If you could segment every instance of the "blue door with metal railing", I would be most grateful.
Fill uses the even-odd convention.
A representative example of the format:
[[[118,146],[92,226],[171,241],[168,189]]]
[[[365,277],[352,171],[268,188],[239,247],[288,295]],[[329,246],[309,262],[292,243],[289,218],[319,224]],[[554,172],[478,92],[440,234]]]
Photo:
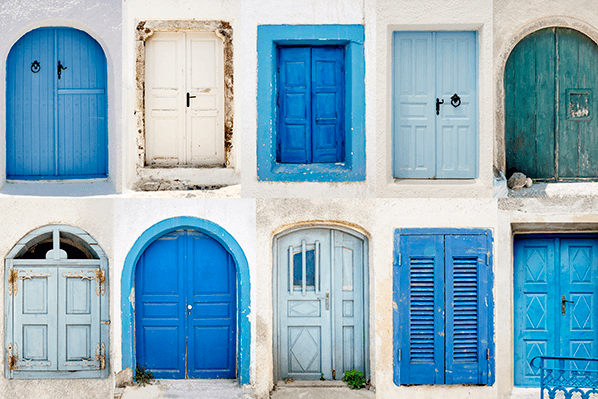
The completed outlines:
[[[515,329],[515,386],[537,387],[540,383],[539,372],[531,367],[530,362],[535,356],[564,356],[582,358],[598,358],[597,328],[595,312],[598,307],[598,236],[578,235],[526,235],[515,238],[514,249],[514,289],[515,307],[514,311]]]
[[[38,28],[27,33],[13,45],[7,59],[6,122],[7,178],[23,180],[93,178],[101,178],[107,176],[107,105],[106,96],[107,80],[106,57],[100,45],[86,33],[75,29],[62,27]]]
[[[234,261],[222,245],[208,235],[192,230],[178,230],[161,237],[148,246],[138,262],[135,277],[136,307],[136,348],[137,364],[145,367],[158,378],[236,378],[236,278]]]

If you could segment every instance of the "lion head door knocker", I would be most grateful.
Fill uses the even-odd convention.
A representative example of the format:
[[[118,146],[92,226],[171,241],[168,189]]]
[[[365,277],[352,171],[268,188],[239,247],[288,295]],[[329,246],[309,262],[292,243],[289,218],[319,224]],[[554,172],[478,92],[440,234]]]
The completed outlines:
[[[452,96],[451,97],[451,105],[456,108],[461,104],[461,100],[457,93],[456,93]]]
[[[31,70],[33,73],[37,73],[39,72],[41,68],[40,63],[36,60],[32,62],[31,66]]]

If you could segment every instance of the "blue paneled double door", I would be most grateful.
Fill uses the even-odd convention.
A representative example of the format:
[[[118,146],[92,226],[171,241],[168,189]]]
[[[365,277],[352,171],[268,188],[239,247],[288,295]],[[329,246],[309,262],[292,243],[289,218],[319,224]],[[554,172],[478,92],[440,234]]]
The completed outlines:
[[[40,28],[29,32],[19,39],[12,48],[7,59],[7,89],[6,93],[7,115],[7,178],[12,179],[52,179],[99,178],[107,176],[107,145],[106,58],[100,45],[87,33],[71,28]]]
[[[598,343],[596,313],[598,302],[598,236],[568,236],[527,236],[516,239],[514,245],[514,289],[515,307],[514,311],[515,329],[514,345],[515,351],[515,386],[539,386],[540,378],[537,371],[530,367],[530,361],[536,356],[544,355],[551,356],[598,357]]]
[[[235,266],[231,256],[217,241],[207,235],[191,230],[179,230],[163,236],[152,243],[145,251],[137,265],[135,279],[136,303],[136,354],[137,364],[145,367],[158,378],[236,378],[236,283]]]

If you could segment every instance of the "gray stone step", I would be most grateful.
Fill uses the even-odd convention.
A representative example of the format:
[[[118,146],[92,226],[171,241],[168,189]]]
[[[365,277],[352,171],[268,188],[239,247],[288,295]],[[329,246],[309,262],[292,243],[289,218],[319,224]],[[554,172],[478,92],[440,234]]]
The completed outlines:
[[[255,399],[252,388],[239,386],[236,380],[157,380],[152,384],[145,387],[127,387],[124,392],[121,399],[193,399],[197,398],[206,399]]]

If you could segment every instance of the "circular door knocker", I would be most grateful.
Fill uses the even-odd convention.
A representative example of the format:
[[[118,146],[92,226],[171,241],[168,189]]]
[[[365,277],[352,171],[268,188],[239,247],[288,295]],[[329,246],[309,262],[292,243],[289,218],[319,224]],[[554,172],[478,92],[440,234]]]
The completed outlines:
[[[37,73],[39,72],[41,68],[40,63],[36,60],[32,62],[31,66],[31,70],[33,73]]]
[[[451,105],[456,108],[457,106],[458,108],[461,103],[461,100],[459,96],[458,96],[456,92],[451,98]]]

